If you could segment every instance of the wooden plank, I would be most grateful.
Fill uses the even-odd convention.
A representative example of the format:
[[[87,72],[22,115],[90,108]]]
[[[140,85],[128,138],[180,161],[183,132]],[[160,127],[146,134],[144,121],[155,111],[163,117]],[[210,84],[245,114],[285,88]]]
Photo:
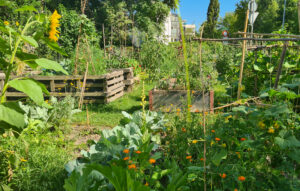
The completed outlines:
[[[55,83],[55,88],[63,88],[69,85],[67,84],[69,83]],[[55,92],[54,90],[53,92]],[[53,81],[54,81],[54,80],[53,79]]]
[[[116,100],[117,99],[123,96],[124,94],[123,90],[122,92],[120,92],[114,96],[109,98],[108,97],[106,102],[109,103]]]
[[[110,73],[106,75],[106,79],[109,79],[123,75],[123,70],[117,70],[119,71],[115,71]]]
[[[51,80],[50,83],[50,90],[51,92],[55,92],[55,84],[54,80]]]
[[[192,40],[206,42],[211,41],[216,42],[233,41],[252,41],[250,40],[255,41],[263,41],[268,42],[268,41],[272,42],[289,41],[296,41],[294,42],[300,41],[300,39],[298,38],[235,38],[221,39],[217,39],[201,38],[196,38]]]
[[[112,80],[108,80],[107,83],[108,86],[116,83],[121,82],[124,80],[124,76],[119,76],[121,77],[118,77]]]
[[[125,85],[121,86],[116,89],[115,89],[112,91],[106,93],[107,97],[109,97],[119,92],[124,90],[124,86]]]
[[[134,79],[126,79],[128,80],[124,80],[124,84],[127,85],[133,85],[134,83]]]
[[[73,96],[77,97],[80,96],[80,92],[74,92],[70,93],[66,92],[62,93],[56,92],[52,92],[51,91],[50,96],[62,97],[63,96]],[[101,97],[106,95],[106,93],[102,92],[86,92],[85,95],[87,97]],[[25,94],[20,92],[7,92],[6,95],[8,97],[29,97]],[[48,97],[46,94],[45,97]]]

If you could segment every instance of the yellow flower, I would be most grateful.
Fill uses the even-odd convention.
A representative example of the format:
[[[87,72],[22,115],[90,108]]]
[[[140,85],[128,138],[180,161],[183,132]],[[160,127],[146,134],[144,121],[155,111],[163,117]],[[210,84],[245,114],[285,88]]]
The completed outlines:
[[[21,158],[20,161],[23,162],[27,162],[27,160],[23,158]]]
[[[59,21],[60,17],[61,19],[61,15],[58,14],[56,10],[55,10],[50,18],[51,23],[50,28],[49,35],[49,39],[56,42],[58,41],[59,34],[60,32],[56,28],[60,26]]]
[[[192,143],[195,144],[199,141],[197,140],[193,140]]]
[[[4,21],[4,25],[9,25],[10,23],[8,21]]]
[[[273,125],[275,129],[278,129],[279,128],[279,124],[277,122]]]
[[[263,129],[266,125],[265,125],[263,121],[260,121],[258,124],[259,127]]]
[[[176,111],[179,112],[182,110],[178,108]]]
[[[222,147],[226,148],[226,144],[224,143],[223,142]]]
[[[274,128],[269,128],[268,133],[273,134],[275,132]]]
[[[17,25],[15,26],[19,26],[19,22],[17,20],[15,24]]]

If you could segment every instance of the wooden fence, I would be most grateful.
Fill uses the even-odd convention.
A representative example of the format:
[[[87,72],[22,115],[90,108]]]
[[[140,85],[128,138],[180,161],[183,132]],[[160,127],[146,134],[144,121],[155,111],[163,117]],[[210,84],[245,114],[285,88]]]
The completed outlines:
[[[125,68],[112,71],[104,75],[96,76],[88,76],[86,80],[85,90],[84,95],[84,103],[108,103],[113,101],[123,96],[125,91],[131,91],[134,83],[134,77],[132,68]],[[83,84],[84,76],[79,75],[75,76],[32,76],[30,77],[44,84],[49,92],[50,96],[61,97],[69,96],[79,97],[81,90]],[[18,91],[12,88],[8,88],[6,95],[7,100],[14,100],[22,98],[27,97],[24,93]],[[0,79],[0,89],[1,91],[4,83],[4,75]],[[19,76],[14,76],[10,78],[13,79]],[[47,95],[44,96],[47,97]]]

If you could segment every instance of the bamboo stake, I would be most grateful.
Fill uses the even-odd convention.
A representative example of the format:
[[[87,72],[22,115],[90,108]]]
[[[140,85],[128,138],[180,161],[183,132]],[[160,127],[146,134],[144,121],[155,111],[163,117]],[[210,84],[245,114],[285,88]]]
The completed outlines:
[[[232,41],[240,41],[244,40],[248,41],[252,40],[253,41],[275,41],[273,42],[279,41],[277,42],[282,41],[300,41],[300,38],[250,38],[245,37],[241,38],[234,38],[222,39],[218,39],[202,38],[195,38],[192,40],[197,41],[210,41],[215,42]]]
[[[105,40],[106,42],[105,35],[105,29],[104,24],[102,24],[102,29],[103,37],[104,51],[104,55],[106,59],[106,44]]]
[[[240,68],[240,74],[239,79],[238,90],[237,97],[238,101],[240,99],[240,95],[242,90],[241,91],[242,87],[242,83],[243,73],[244,66],[245,56],[246,44],[246,40],[244,40],[243,43],[242,56],[242,60]],[[247,32],[248,22],[249,10],[247,10],[246,17],[244,32]],[[246,36],[246,34],[244,34],[244,39]]]
[[[202,66],[202,41],[200,41],[199,50],[200,68],[200,72],[202,84],[202,93],[203,109],[205,105],[204,92],[205,87],[204,86],[204,82]],[[204,143],[203,153],[204,157],[204,170],[203,174],[204,180],[204,191],[206,191],[206,140]],[[205,110],[204,108],[202,112],[203,114],[203,128],[204,140],[206,137],[206,121]],[[200,36],[202,39],[203,34],[204,26],[201,29]]]
[[[262,33],[252,33],[242,32],[238,32],[234,34],[242,34],[242,35],[246,34],[248,36],[254,35],[255,36],[274,36],[285,37],[296,38],[300,38],[300,35],[296,35],[282,34],[278,34]]]
[[[275,83],[274,88],[277,89],[280,78],[281,73],[282,71],[282,67],[285,57],[287,49],[288,42],[287,44],[287,41],[284,45],[281,56],[280,61],[277,72],[276,80]]]

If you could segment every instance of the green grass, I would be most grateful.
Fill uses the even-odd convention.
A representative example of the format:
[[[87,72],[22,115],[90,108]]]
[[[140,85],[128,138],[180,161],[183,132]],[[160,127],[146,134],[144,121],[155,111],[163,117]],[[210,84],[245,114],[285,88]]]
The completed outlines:
[[[132,92],[126,94],[121,98],[111,103],[107,104],[89,104],[87,107],[88,109],[90,125],[97,127],[114,127],[118,125],[123,116],[121,112],[125,111],[129,113],[133,113],[133,112],[141,109],[141,103],[142,85],[140,84],[135,86]],[[85,125],[87,124],[87,113],[85,108],[83,111],[74,115],[73,119],[73,123]],[[148,92],[155,86],[152,84],[145,84],[145,91],[148,101]]]

